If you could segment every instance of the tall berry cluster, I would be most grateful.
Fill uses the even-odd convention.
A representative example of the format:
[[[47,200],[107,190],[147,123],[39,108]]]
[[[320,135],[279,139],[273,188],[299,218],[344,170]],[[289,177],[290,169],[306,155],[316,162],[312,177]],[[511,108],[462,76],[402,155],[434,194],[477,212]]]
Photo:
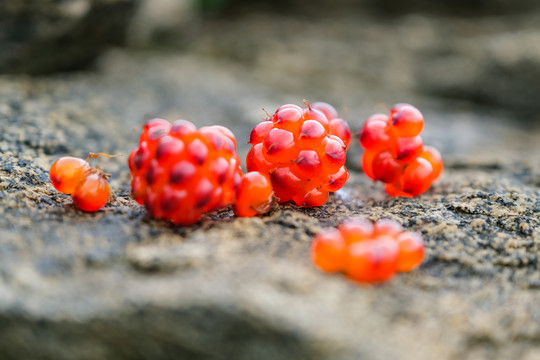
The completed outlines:
[[[397,104],[391,110],[389,116],[382,114],[374,114],[366,121],[360,134],[360,142],[365,150],[362,160],[362,166],[365,174],[372,179],[381,181],[386,184],[385,189],[390,196],[403,196],[407,197],[420,195],[429,189],[432,183],[438,179],[443,169],[443,162],[440,154],[435,148],[424,146],[420,134],[424,125],[424,118],[418,109],[408,104]]]
[[[404,272],[412,270],[422,262],[424,255],[424,244],[421,236],[412,232],[404,232],[402,226],[395,221],[388,219],[381,219],[373,224],[365,219],[353,218],[344,222],[337,228],[325,228],[315,236],[312,246],[312,259],[316,266],[327,272],[343,272],[347,277],[362,283],[377,283],[386,281],[392,278],[396,272]]]
[[[190,121],[178,120],[172,124],[162,119],[152,119],[144,126],[138,147],[131,152],[128,162],[132,175],[131,187],[134,198],[138,203],[143,204],[153,217],[167,219],[176,224],[185,225],[195,223],[203,213],[227,206],[233,202],[242,177],[239,158],[236,152],[236,141],[234,135],[227,128],[220,126],[203,127],[198,130]]]
[[[280,202],[294,201],[299,206],[309,207],[322,205],[327,201],[328,193],[336,191],[344,185],[349,176],[348,172],[344,165],[346,158],[346,151],[350,141],[350,130],[346,121],[338,117],[338,113],[331,105],[324,103],[315,103],[303,109],[296,105],[289,104],[279,107],[274,115],[255,126],[250,135],[250,142],[252,146],[247,156],[247,171],[257,171],[269,175],[274,191]]]

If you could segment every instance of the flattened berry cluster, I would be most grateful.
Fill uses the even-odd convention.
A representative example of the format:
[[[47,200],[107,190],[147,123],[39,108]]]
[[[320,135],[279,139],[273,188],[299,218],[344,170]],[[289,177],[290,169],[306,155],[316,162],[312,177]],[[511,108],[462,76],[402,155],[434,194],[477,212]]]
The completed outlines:
[[[128,163],[132,174],[132,193],[137,202],[144,205],[152,217],[167,219],[176,224],[186,225],[195,223],[203,213],[230,205],[234,201],[236,190],[241,183],[242,175],[239,156],[236,151],[236,141],[234,135],[227,128],[220,126],[203,127],[198,130],[190,121],[178,120],[171,125],[168,121],[161,119],[153,119],[146,124],[140,137],[139,146],[131,152]]]
[[[360,142],[365,151],[362,158],[362,167],[365,174],[372,179],[385,183],[385,190],[391,196],[397,196],[410,197],[420,195],[429,189],[433,182],[439,178],[443,168],[443,162],[440,154],[434,147],[424,146],[420,134],[424,125],[424,118],[418,109],[408,104],[397,104],[391,110],[389,116],[382,114],[375,114],[367,119],[360,134]]]
[[[353,218],[345,221],[337,228],[326,228],[316,235],[312,244],[312,259],[316,266],[327,272],[341,272],[354,281],[369,284],[384,282],[392,278],[396,272],[405,272],[416,268],[422,261],[424,257],[424,246],[422,237],[416,233],[410,232],[404,232],[402,227],[398,222],[388,219],[381,219],[373,224],[369,221],[359,218]]]
[[[349,178],[349,174],[345,166],[346,153],[350,140],[350,130],[347,122],[338,117],[338,113],[331,105],[324,103],[315,103],[304,108],[291,104],[280,106],[273,116],[255,126],[250,135],[250,143],[252,147],[248,154],[246,162],[248,171],[258,171],[269,176],[275,193],[281,203],[293,200],[298,206],[309,207],[323,205],[327,200],[329,192],[334,192],[341,188]]]

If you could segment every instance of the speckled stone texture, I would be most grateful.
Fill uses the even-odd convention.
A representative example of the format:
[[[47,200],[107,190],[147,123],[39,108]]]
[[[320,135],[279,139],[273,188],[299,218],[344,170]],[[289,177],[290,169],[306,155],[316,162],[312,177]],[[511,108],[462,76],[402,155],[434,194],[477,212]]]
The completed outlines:
[[[117,50],[103,58],[96,72],[40,78],[0,77],[0,334],[1,359],[330,359],[409,360],[540,359],[540,158],[540,130],[537,124],[518,122],[502,108],[484,108],[422,96],[403,85],[413,76],[396,63],[375,61],[396,50],[382,40],[405,33],[355,22],[325,22],[319,31],[306,20],[276,20],[273,27],[264,21],[231,52],[210,36],[212,28],[184,53],[141,53]],[[302,209],[287,204],[260,218],[235,218],[229,208],[206,216],[195,226],[179,227],[151,219],[131,198],[126,157],[93,161],[110,174],[115,200],[95,214],[79,212],[68,197],[55,191],[48,180],[48,169],[54,160],[65,155],[84,157],[89,152],[128,153],[136,144],[143,119],[158,115],[167,119],[186,118],[200,126],[215,123],[229,126],[237,136],[242,158],[246,155],[249,131],[265,113],[286,102],[301,103],[302,99],[330,101],[342,110],[356,132],[368,115],[396,102],[412,102],[426,115],[425,143],[439,147],[447,164],[441,180],[423,196],[412,199],[388,198],[380,185],[367,180],[358,166],[360,148],[354,141],[347,159],[352,179],[321,208]],[[309,261],[310,238],[320,229],[357,214],[372,219],[393,218],[409,229],[422,233],[426,242],[426,260],[419,269],[399,276],[383,286],[359,287],[338,275],[321,274]],[[222,28],[221,43],[226,45],[245,24],[239,21]],[[323,53],[337,55],[325,63],[311,60],[324,58]],[[395,27],[415,30],[406,20]],[[283,33],[296,34],[280,42]]]

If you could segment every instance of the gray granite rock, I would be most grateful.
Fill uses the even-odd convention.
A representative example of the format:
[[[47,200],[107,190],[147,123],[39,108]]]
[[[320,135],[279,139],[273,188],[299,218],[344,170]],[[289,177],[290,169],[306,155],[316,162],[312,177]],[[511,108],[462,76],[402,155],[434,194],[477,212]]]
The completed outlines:
[[[409,84],[410,71],[399,80],[389,77],[404,68],[384,57],[395,52],[383,25],[365,26],[344,22],[318,30],[302,20],[268,23],[252,20],[259,24],[235,49],[239,56],[231,58],[224,48],[246,24],[239,22],[220,33],[222,48],[209,46],[220,42],[203,35],[188,52],[163,54],[114,51],[103,58],[96,72],[46,78],[0,77],[0,333],[0,353],[3,359],[356,359],[535,359],[540,355],[539,268],[540,244],[540,174],[538,128],[516,124],[503,112],[418,95]],[[388,198],[380,185],[367,180],[358,167],[360,149],[354,141],[348,158],[351,180],[322,207],[304,210],[287,204],[260,218],[236,218],[229,208],[207,215],[192,227],[179,227],[152,219],[131,199],[126,158],[99,159],[94,163],[109,172],[116,198],[98,213],[86,214],[74,208],[69,197],[55,191],[48,181],[48,170],[53,161],[63,155],[84,157],[88,152],[127,153],[135,146],[144,117],[187,118],[199,126],[216,123],[231,127],[237,136],[241,154],[245,157],[250,129],[265,113],[286,102],[301,103],[302,99],[331,101],[344,112],[356,132],[367,115],[385,108],[374,103],[408,101],[418,105],[426,115],[425,142],[441,149],[447,167],[440,181],[424,195],[414,199]],[[309,262],[310,238],[324,226],[332,226],[353,215],[371,219],[392,218],[425,237],[427,258],[420,268],[377,287],[357,286],[340,276],[321,273]],[[418,29],[414,23],[401,23],[402,32]],[[274,40],[282,34],[290,34],[286,42]],[[322,53],[332,54],[327,63]]]
[[[90,63],[109,46],[122,44],[125,39],[126,31],[135,9],[137,0],[47,0],[31,1],[5,0],[0,3],[0,73],[19,73],[42,74],[83,68]]]

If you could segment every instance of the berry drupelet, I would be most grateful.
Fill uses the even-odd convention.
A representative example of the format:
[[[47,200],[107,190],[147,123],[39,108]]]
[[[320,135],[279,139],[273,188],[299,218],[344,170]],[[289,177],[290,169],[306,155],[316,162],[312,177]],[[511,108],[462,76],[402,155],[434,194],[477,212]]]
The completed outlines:
[[[271,209],[274,198],[274,193],[269,178],[263,173],[257,171],[253,171],[247,173],[243,176],[239,187],[237,191],[234,206],[234,211],[237,216],[244,217],[251,217],[267,213]]]
[[[349,127],[346,121],[338,117],[337,112],[330,104],[319,102],[311,105],[307,103],[307,108],[303,109],[298,106],[289,104],[279,107],[273,116],[255,126],[251,133],[249,142],[252,146],[247,156],[246,162],[248,171],[257,171],[269,175],[275,194],[281,203],[290,201],[294,201],[298,206],[309,207],[323,205],[327,200],[329,192],[337,191],[344,185],[349,176],[347,169],[345,168],[346,152],[351,136]]]

